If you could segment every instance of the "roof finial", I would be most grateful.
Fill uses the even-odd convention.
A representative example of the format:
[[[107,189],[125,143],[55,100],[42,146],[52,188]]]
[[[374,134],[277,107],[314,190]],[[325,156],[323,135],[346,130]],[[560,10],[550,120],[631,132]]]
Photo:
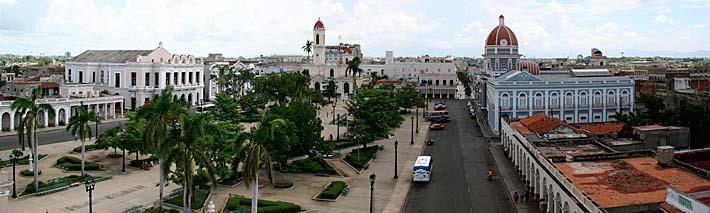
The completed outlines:
[[[161,48],[163,47],[163,42],[161,41],[159,41],[159,43],[158,47]]]
[[[504,24],[505,26],[504,21],[504,16],[501,14],[499,17],[499,25],[503,26]]]

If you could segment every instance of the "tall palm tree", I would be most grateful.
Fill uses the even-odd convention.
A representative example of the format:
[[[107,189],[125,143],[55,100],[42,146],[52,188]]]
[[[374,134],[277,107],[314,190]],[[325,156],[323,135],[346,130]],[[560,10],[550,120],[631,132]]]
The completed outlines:
[[[312,41],[308,40],[307,40],[305,44],[302,48],[307,54],[308,58],[310,58],[310,55],[312,51],[313,43]]]
[[[165,162],[175,162],[176,166],[182,173],[184,182],[183,187],[183,210],[185,213],[190,212],[191,200],[193,193],[193,180],[194,170],[193,162],[206,169],[210,181],[215,185],[216,183],[214,172],[215,170],[211,160],[206,154],[208,150],[204,142],[209,135],[218,134],[217,127],[209,118],[206,114],[182,114],[180,117],[179,133],[173,135],[176,139],[162,144],[165,150],[170,150],[171,155],[166,156]],[[163,173],[169,172],[170,166],[166,166]]]
[[[230,74],[232,72],[232,68],[229,65],[225,64],[219,64],[221,65],[216,65],[213,67],[217,68],[217,73],[214,73],[211,75],[211,79],[215,80],[219,90],[219,92],[224,92],[224,88],[226,84],[227,84],[229,80]]]
[[[251,207],[251,212],[258,212],[258,179],[261,163],[265,164],[267,175],[271,184],[274,182],[272,177],[271,158],[268,151],[263,144],[268,141],[273,141],[275,137],[275,132],[282,128],[286,127],[286,121],[282,119],[275,119],[268,121],[267,125],[263,125],[266,118],[262,118],[262,122],[251,132],[257,133],[251,135],[251,143],[248,144],[246,156],[242,172],[245,179],[246,187],[251,187],[252,194]]]
[[[356,82],[357,78],[356,75],[362,72],[362,68],[361,70],[360,65],[362,62],[360,58],[356,56],[351,60],[348,63],[347,61],[347,65],[346,72],[350,71],[352,75],[353,93],[355,93],[357,89],[357,85]]]
[[[77,114],[71,117],[67,126],[66,130],[70,132],[75,138],[81,139],[81,149],[82,147],[81,156],[81,175],[84,176],[85,174],[85,140],[88,136],[90,138],[92,134],[92,130],[89,122],[101,123],[98,116],[95,112],[89,112],[84,106],[82,101],[80,106],[77,110]]]
[[[36,101],[41,97],[41,87],[38,86],[32,89],[31,93],[29,98],[21,97],[16,99],[11,105],[11,110],[15,110],[25,115],[21,120],[18,126],[18,137],[22,140],[20,141],[23,151],[24,149],[24,139],[19,135],[26,134],[33,157],[33,167],[34,177],[33,181],[35,189],[38,189],[38,144],[36,134],[36,129],[38,125],[39,112],[43,111],[51,116],[53,112],[51,105],[45,103],[41,104]]]
[[[147,122],[144,134],[143,135],[143,139],[152,149],[154,155],[158,157],[160,170],[159,175],[160,186],[159,201],[159,208],[163,208],[163,198],[165,182],[165,166],[164,159],[171,154],[171,149],[166,149],[165,143],[167,142],[169,134],[172,130],[177,128],[180,114],[186,113],[186,106],[184,102],[180,101],[174,102],[172,96],[173,88],[169,87],[163,90],[159,95],[154,95],[152,99],[152,103],[149,107],[138,111],[138,117],[145,118]]]

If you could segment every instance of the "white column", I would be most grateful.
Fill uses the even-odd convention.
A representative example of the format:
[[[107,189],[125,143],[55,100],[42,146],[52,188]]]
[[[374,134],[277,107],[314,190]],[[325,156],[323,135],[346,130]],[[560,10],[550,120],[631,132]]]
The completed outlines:
[[[11,131],[14,130],[15,126],[14,122],[15,118],[15,112],[10,112],[10,129]]]
[[[45,111],[44,114],[44,127],[48,127],[49,125],[49,112]]]
[[[61,109],[56,109],[55,112],[56,110],[55,117],[55,122],[54,120],[55,127],[59,126],[59,116],[60,118],[59,111]]]
[[[121,106],[120,109],[120,117],[123,118],[124,118],[124,106]]]
[[[103,115],[104,119],[108,119],[108,115],[109,111],[108,109],[109,105],[108,103],[105,103],[103,109],[104,107],[104,111]]]
[[[159,87],[160,89],[164,89],[166,86],[165,80],[166,78],[165,73],[167,72],[158,72],[159,74]]]

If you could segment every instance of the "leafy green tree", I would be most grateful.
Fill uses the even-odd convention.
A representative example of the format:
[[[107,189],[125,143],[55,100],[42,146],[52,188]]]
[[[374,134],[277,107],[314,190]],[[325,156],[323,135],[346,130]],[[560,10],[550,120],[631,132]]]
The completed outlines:
[[[363,142],[363,147],[367,143],[374,141],[377,138],[387,135],[391,129],[397,127],[403,120],[399,113],[399,107],[395,99],[390,98],[391,94],[389,91],[379,88],[364,87],[359,89],[351,101],[346,107],[348,111],[353,117],[353,123],[349,132],[357,140]]]
[[[398,90],[395,94],[395,98],[397,99],[398,105],[400,107],[406,109],[408,109],[415,106],[419,106],[423,104],[423,101],[419,93],[416,88],[412,85],[411,84],[407,84]]]
[[[81,154],[81,167],[82,171],[80,175],[85,176],[85,140],[87,137],[91,138],[92,132],[90,122],[94,122],[99,123],[100,121],[98,116],[93,112],[88,111],[83,102],[82,102],[77,110],[75,115],[70,118],[66,130],[68,131],[76,138],[81,139],[81,145],[82,149]]]
[[[212,67],[217,69],[217,72],[211,75],[211,79],[215,80],[219,90],[219,92],[223,92],[225,88],[225,86],[228,82],[231,74],[233,70],[229,65],[225,64],[221,64],[219,65],[214,65],[214,67]]]
[[[280,106],[272,108],[269,113],[274,114],[286,121],[288,131],[292,134],[291,138],[290,149],[283,155],[288,158],[307,154],[312,150],[321,150],[325,149],[321,133],[323,129],[322,122],[318,116],[316,108],[311,104],[296,100],[291,102],[288,106]],[[283,164],[288,159],[282,160],[277,160],[278,162]],[[276,152],[272,151],[276,157],[277,156]]]
[[[165,175],[164,171],[167,169],[164,163],[164,159],[170,156],[172,150],[165,144],[169,144],[169,136],[172,130],[177,129],[180,115],[186,113],[186,106],[184,102],[174,102],[172,96],[173,88],[169,87],[166,89],[162,90],[160,94],[153,96],[151,104],[142,106],[143,109],[140,109],[138,116],[147,120],[145,131],[143,137],[144,141],[148,144],[153,154],[159,158],[159,164],[160,170],[159,179],[160,183],[159,204],[159,208],[163,209],[163,199],[165,180]]]
[[[253,90],[257,95],[261,96],[270,102],[272,101],[276,102],[280,105],[286,104],[290,101],[296,99],[309,99],[309,103],[314,92],[313,89],[308,87],[310,83],[309,77],[297,72],[285,72],[281,73],[272,73],[254,80],[254,86]]]
[[[224,121],[238,122],[240,119],[239,106],[235,100],[231,97],[225,93],[217,93],[215,103],[215,108],[214,115],[217,120]]]
[[[279,117],[275,114],[268,114],[263,117],[258,126],[252,128],[251,133],[251,140],[262,146],[272,154],[271,156],[273,160],[275,160],[281,165],[285,164],[289,158],[291,149],[294,144],[293,136],[293,132],[289,130],[288,125],[286,120]]]
[[[310,55],[312,51],[313,43],[312,41],[308,40],[307,40],[305,44],[302,48],[307,54],[307,55],[310,59]]]
[[[216,170],[216,174],[224,181],[230,183],[236,183],[241,176],[238,169],[239,163],[244,159],[245,153],[244,147],[249,136],[244,132],[244,128],[238,123],[227,121],[216,121],[217,128],[220,133],[212,136],[205,145],[209,151],[207,151],[213,161]]]
[[[243,175],[245,178],[245,186],[251,189],[252,196],[251,197],[251,212],[258,212],[258,183],[260,168],[262,163],[266,165],[266,172],[268,177],[271,184],[273,184],[272,172],[271,163],[271,158],[268,150],[263,146],[261,144],[252,142],[248,146],[244,163],[242,170]]]
[[[36,101],[41,97],[41,87],[38,86],[32,89],[31,93],[29,98],[19,97],[11,104],[11,110],[12,110],[25,115],[17,126],[18,140],[23,151],[25,148],[24,137],[26,136],[28,140],[28,143],[31,149],[34,164],[33,167],[34,176],[33,181],[35,189],[39,189],[38,178],[38,173],[39,169],[38,166],[39,162],[38,155],[38,143],[36,133],[36,129],[39,124],[39,112],[49,113],[52,117],[54,112],[50,104],[41,104]]]
[[[325,89],[323,92],[323,96],[328,98],[329,102],[331,98],[336,98],[337,96],[337,85],[334,80],[329,80],[325,87]]]

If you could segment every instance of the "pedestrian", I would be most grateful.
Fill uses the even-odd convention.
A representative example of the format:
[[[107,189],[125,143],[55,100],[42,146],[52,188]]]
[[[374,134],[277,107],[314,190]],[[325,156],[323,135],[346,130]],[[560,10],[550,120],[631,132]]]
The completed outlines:
[[[528,200],[528,194],[527,190],[525,191],[523,191],[522,194],[522,199],[520,199],[524,202],[527,202]]]
[[[516,202],[516,205],[519,201],[519,197],[518,192],[514,192],[513,196],[515,204]]]

